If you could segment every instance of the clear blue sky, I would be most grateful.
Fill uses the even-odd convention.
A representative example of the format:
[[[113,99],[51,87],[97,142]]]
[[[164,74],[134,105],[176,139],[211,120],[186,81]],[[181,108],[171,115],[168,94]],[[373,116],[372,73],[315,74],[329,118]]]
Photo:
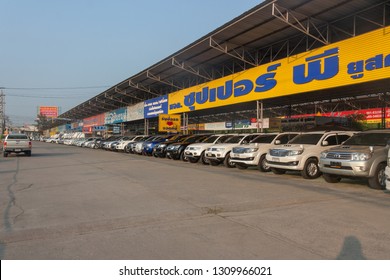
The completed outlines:
[[[34,123],[38,106],[60,106],[64,112],[102,92],[106,89],[158,62],[262,2],[262,0],[137,0],[0,0],[0,87],[6,87],[3,91],[6,95],[6,114],[14,124]],[[47,88],[98,87],[86,89],[49,89]]]

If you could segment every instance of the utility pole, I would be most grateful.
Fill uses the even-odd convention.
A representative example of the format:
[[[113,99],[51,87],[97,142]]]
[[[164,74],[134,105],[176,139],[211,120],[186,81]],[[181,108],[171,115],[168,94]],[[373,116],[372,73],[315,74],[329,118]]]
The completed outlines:
[[[5,95],[1,89],[0,91],[0,136],[4,134],[5,128]]]

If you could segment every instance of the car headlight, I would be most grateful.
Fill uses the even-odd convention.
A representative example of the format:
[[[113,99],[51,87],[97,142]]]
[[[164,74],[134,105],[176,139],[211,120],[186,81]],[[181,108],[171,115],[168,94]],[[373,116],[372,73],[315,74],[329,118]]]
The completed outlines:
[[[151,146],[154,144],[150,143],[145,146],[149,147],[153,147]]]
[[[218,152],[222,152],[226,149],[224,148],[216,148],[216,151]]]
[[[371,158],[371,154],[369,153],[353,153],[352,156],[352,160],[355,161],[365,161]]]
[[[167,144],[159,144],[158,147],[163,148],[167,146]]]
[[[290,150],[292,151],[288,151],[288,156],[294,156],[299,155],[303,153],[303,150]]]
[[[258,150],[258,148],[247,148],[246,150],[245,148],[245,153],[251,153],[259,151]]]

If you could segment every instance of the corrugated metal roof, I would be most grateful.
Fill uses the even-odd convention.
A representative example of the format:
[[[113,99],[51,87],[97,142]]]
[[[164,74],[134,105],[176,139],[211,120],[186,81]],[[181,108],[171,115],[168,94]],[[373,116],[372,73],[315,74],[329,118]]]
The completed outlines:
[[[81,119],[172,92],[250,68],[297,53],[306,51],[308,46],[312,49],[325,44],[314,38],[324,39],[319,34],[328,30],[329,43],[335,42],[376,29],[381,26],[389,24],[390,1],[374,0],[267,0],[180,50],[133,76],[113,86],[107,90],[62,114],[59,118]],[[315,26],[306,34],[297,29],[297,21]],[[343,91],[343,96],[361,94],[362,90],[351,86],[350,90]],[[298,95],[294,96],[295,102],[309,98],[314,95],[303,94],[301,99]],[[331,89],[323,94],[315,94],[316,98],[325,98],[325,95],[334,95]],[[283,21],[274,15],[285,15],[289,13],[289,22]],[[382,81],[371,87],[380,89],[387,86]],[[283,102],[291,102],[289,97],[278,99],[277,104]],[[273,100],[268,100],[266,106],[272,106]]]

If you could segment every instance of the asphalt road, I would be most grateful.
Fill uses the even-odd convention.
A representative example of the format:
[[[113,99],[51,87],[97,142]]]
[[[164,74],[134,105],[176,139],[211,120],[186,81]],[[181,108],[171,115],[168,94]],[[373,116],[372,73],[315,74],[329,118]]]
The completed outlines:
[[[364,182],[345,180],[338,184],[328,184],[321,178],[314,180],[305,180],[297,174],[275,175],[271,173],[263,174],[256,170],[228,169],[222,166],[214,167],[163,159],[80,148],[47,143],[33,142],[33,157],[11,155],[7,158],[0,158],[0,209],[1,213],[0,250],[0,259],[180,259],[300,259],[390,259],[390,192],[369,189]]]

